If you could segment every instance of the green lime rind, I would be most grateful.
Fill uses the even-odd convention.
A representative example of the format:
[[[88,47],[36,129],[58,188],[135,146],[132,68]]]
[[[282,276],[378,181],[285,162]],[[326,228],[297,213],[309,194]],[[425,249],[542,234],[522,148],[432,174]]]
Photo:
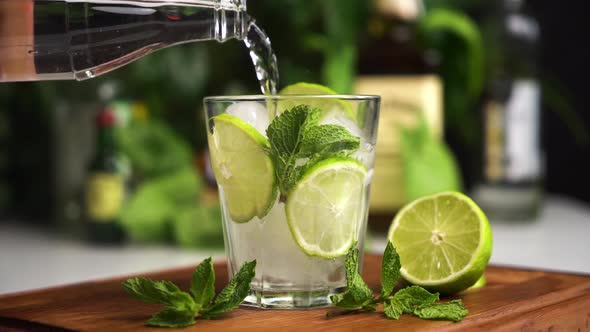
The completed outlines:
[[[333,259],[345,255],[358,238],[359,227],[364,217],[365,181],[367,170],[365,166],[356,160],[348,157],[333,157],[321,161],[311,167],[302,177],[288,194],[285,208],[290,231],[296,243],[307,255],[327,259]]]
[[[213,131],[208,138],[212,169],[223,194],[230,215],[233,221],[240,223],[249,222],[253,217],[263,218],[271,209],[278,196],[278,189],[274,175],[274,167],[271,159],[268,154],[270,146],[268,140],[253,127],[239,118],[228,114],[222,114],[212,117]]]
[[[270,149],[270,144],[267,138],[262,135],[256,128],[249,124],[245,121],[236,116],[230,115],[231,114],[222,113],[211,118],[216,126],[221,122],[227,123],[233,126],[237,127],[246,133],[252,139],[258,144],[266,149]]]
[[[333,90],[325,86],[319,84],[303,82],[299,82],[287,86],[279,91],[279,95],[295,95],[299,94],[303,95],[307,94],[324,95],[336,95],[337,93]]]
[[[484,275],[482,275],[473,285],[468,288],[468,290],[477,289],[482,287],[486,285],[487,283],[487,281]]]
[[[442,294],[453,294],[468,288],[476,283],[482,276],[491,255],[493,242],[491,228],[486,216],[473,200],[463,194],[456,192],[442,192],[415,200],[401,209],[394,219],[388,234],[388,239],[392,241],[398,250],[402,266],[401,271],[402,277],[410,283],[421,286],[433,292],[438,292]],[[435,245],[434,232],[429,227],[438,222],[436,218],[442,218],[441,228],[448,220],[453,219],[456,223],[446,224],[447,228],[438,231],[444,231],[442,243],[449,242],[455,247],[460,247],[454,253],[468,258],[467,263],[458,267],[452,266],[445,250],[437,249],[443,245]],[[437,260],[437,250],[444,251],[450,271],[444,274],[445,264],[441,267],[441,260]],[[446,202],[454,206],[455,210],[438,211],[436,202]],[[425,209],[429,203],[433,203],[433,221],[425,220],[424,216],[431,212]],[[422,274],[427,270],[429,274],[435,272],[443,275],[429,279],[415,276]],[[463,231],[476,225],[478,230]],[[463,247],[457,245],[458,239],[464,243]],[[444,219],[443,212],[448,217],[456,217]],[[415,224],[406,224],[413,219]],[[457,206],[467,207],[466,209],[460,208],[456,210]],[[467,251],[464,247],[471,247],[471,251]],[[446,249],[453,253],[447,245]],[[408,226],[415,228],[408,230]],[[458,256],[449,255],[453,258]],[[400,227],[403,222],[404,226]]]
[[[279,114],[301,104],[310,105],[308,106],[322,110],[322,118],[326,117],[334,112],[340,113],[352,120],[356,121],[356,117],[351,105],[347,100],[333,99],[309,98],[310,99],[300,98],[287,100],[283,99],[278,101],[278,112]],[[279,95],[335,95],[338,93],[327,87],[313,83],[300,82],[288,86],[279,91]]]

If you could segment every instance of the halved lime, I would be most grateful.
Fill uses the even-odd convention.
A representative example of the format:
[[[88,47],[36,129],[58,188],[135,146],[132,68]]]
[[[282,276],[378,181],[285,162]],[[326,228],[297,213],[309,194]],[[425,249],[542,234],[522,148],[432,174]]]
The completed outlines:
[[[389,230],[388,239],[394,244],[400,256],[402,277],[411,283],[427,289],[445,294],[450,294],[458,292],[472,286],[482,275],[491,255],[492,247],[492,235],[489,223],[484,213],[469,197],[457,192],[443,192],[418,199],[405,206],[396,216]]]
[[[278,103],[278,114],[279,114],[296,106],[301,104],[305,104],[315,108],[319,108],[323,113],[322,117],[331,115],[334,116],[339,115],[348,117],[354,120],[354,113],[349,102],[331,98],[311,98],[307,99],[304,98],[300,99],[280,100]],[[301,82],[287,86],[279,92],[279,95],[336,95],[337,93],[329,88],[318,84]]]
[[[213,133],[208,136],[211,164],[217,181],[220,186],[231,217],[235,222],[247,222],[256,216],[261,218],[267,214],[276,199],[278,192],[275,181],[273,164],[266,151],[269,147],[269,141],[253,127],[244,121],[237,117],[226,114],[221,114],[212,118],[213,124]]]
[[[287,196],[286,207],[287,218],[292,235],[296,242],[307,255],[330,259],[344,255],[358,237],[359,229],[362,220],[365,216],[364,209],[366,168],[353,158],[335,157],[326,159],[311,167],[304,175]]]

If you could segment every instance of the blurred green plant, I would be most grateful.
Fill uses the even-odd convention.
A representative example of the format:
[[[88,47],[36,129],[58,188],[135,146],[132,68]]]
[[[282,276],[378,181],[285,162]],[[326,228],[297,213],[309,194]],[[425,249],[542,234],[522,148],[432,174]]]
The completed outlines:
[[[366,1],[352,0],[326,0],[322,1],[304,0],[267,1],[254,2],[250,7],[254,16],[260,20],[262,26],[269,34],[279,61],[279,70],[283,87],[297,82],[319,82],[331,88],[339,93],[351,93],[356,73],[359,39],[367,21],[369,7]]]
[[[356,74],[356,68],[358,52],[358,41],[360,33],[366,24],[368,13],[368,8],[364,2],[355,0],[322,0],[325,31],[325,39],[322,43],[316,42],[316,48],[322,51],[324,58],[324,63],[322,69],[322,79],[323,83],[339,93],[353,93],[353,84]]]
[[[150,178],[172,173],[181,168],[191,164],[192,156],[190,146],[184,141],[173,131],[161,121],[155,119],[146,121],[134,121],[128,126],[117,131],[117,141],[122,153],[130,159],[134,172],[143,177]]]
[[[196,206],[190,209],[184,210],[177,214],[174,220],[173,225],[176,243],[183,247],[221,247],[223,244],[223,234],[220,229],[222,223],[220,206],[217,204],[213,206]]]
[[[203,203],[202,195],[203,185],[202,181],[192,164],[192,156],[190,146],[162,122],[156,119],[144,121],[134,121],[128,126],[118,129],[117,138],[121,153],[129,159],[134,176],[139,184],[123,208],[120,221],[132,241],[142,243],[159,243],[173,241],[185,247],[196,247],[219,246],[223,243],[221,222],[214,208]]]
[[[444,191],[462,191],[461,175],[453,154],[446,144],[438,139],[434,138],[424,116],[419,117],[418,125],[414,128],[406,127],[401,127],[401,155],[403,171],[403,185],[407,200],[411,201],[424,196]]]
[[[483,39],[479,29],[473,20],[460,11],[453,9],[435,8],[428,11],[420,20],[418,26],[418,35],[424,47],[428,49],[435,49],[441,57],[440,73],[443,80],[444,96],[445,123],[449,131],[457,133],[467,145],[474,145],[477,141],[477,120],[475,108],[484,87],[485,73]]]

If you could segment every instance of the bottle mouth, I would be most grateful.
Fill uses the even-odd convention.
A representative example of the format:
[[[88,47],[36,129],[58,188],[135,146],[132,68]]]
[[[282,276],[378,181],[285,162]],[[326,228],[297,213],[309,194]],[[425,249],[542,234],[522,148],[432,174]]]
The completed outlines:
[[[244,0],[215,0],[216,4],[216,8],[221,9],[225,9],[241,11],[246,11],[247,7],[246,2],[248,1]]]

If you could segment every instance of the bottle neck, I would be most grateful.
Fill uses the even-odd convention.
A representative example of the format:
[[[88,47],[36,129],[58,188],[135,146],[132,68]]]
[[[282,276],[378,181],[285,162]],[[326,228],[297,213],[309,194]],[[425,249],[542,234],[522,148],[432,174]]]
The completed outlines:
[[[484,25],[484,35],[486,39],[486,48],[491,51],[487,53],[489,69],[489,74],[492,79],[509,81],[517,78],[534,79],[537,75],[538,53],[540,28],[537,21],[526,9],[526,3],[521,0],[502,0],[497,2],[495,10],[490,12],[489,17]]]
[[[245,1],[218,0],[209,6],[173,2],[167,3],[163,2],[156,6],[143,6],[135,4],[49,1],[36,1],[34,7],[34,44],[35,64],[38,75],[47,75],[48,79],[65,75],[81,80],[94,77],[111,71],[127,64],[156,50],[184,43],[213,40],[223,42],[229,39],[242,39],[246,36],[248,25],[248,17],[245,11]]]
[[[213,33],[214,39],[220,42],[223,42],[229,39],[235,38],[241,40],[246,38],[249,18],[245,11],[226,10],[222,9],[214,11],[214,16]]]
[[[384,74],[401,75],[414,75],[431,74],[435,72],[438,64],[438,60],[425,51],[418,42],[416,35],[417,20],[423,11],[421,1],[413,0],[375,0],[373,14],[369,22],[366,43],[361,50],[359,65],[359,72],[368,75],[380,75]]]
[[[97,156],[107,156],[114,153],[116,149],[115,142],[115,130],[113,126],[109,125],[107,126],[99,126],[98,131],[97,154]]]

